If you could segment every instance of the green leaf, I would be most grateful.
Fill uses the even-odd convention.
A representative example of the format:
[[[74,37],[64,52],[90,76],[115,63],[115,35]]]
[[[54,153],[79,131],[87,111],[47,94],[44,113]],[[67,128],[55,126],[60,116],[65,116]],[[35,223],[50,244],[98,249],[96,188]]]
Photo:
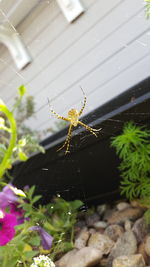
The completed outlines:
[[[39,253],[38,251],[26,251],[28,252],[24,252],[25,259],[29,259],[27,260],[31,259]]]
[[[19,151],[18,155],[20,160],[22,161],[26,161],[28,158],[27,156],[23,151]]]
[[[23,85],[22,85],[18,88],[19,94],[21,97],[25,95],[24,94],[26,93],[26,87]]]
[[[29,245],[35,246],[39,246],[40,244],[40,237],[39,236],[35,236],[31,238],[29,242],[31,244]]]
[[[75,200],[71,202],[70,201],[70,205],[73,210],[77,210],[78,209],[82,206],[83,206],[83,202],[79,200]]]
[[[29,189],[28,194],[29,199],[31,199],[33,195],[35,190],[35,186],[33,186]]]
[[[20,147],[24,147],[26,144],[26,140],[27,139],[23,138],[19,140],[18,143]]]
[[[32,205],[33,204],[39,200],[39,198],[40,200],[42,196],[38,195],[34,197],[32,201]]]

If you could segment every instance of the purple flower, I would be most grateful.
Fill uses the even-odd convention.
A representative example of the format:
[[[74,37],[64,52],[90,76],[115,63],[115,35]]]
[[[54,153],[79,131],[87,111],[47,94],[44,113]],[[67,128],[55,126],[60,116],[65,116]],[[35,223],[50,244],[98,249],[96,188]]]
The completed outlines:
[[[10,241],[12,240],[15,234],[15,228],[14,228],[17,224],[17,220],[15,215],[6,213],[3,213],[1,210],[0,215],[1,215],[0,218],[0,246],[4,246],[5,245]]]
[[[12,203],[16,203],[18,201],[18,197],[15,194],[11,188],[12,187],[13,189],[13,186],[12,185],[8,185],[4,187],[2,191],[1,193],[0,191],[0,209],[4,210],[7,207]]]
[[[30,188],[29,185],[25,185],[27,186],[24,186],[23,190],[26,192],[28,192]]]
[[[41,240],[41,244],[44,250],[48,250],[50,249],[52,245],[53,237],[46,232],[42,227],[38,226],[33,226],[28,229],[32,231],[36,231],[40,234]]]

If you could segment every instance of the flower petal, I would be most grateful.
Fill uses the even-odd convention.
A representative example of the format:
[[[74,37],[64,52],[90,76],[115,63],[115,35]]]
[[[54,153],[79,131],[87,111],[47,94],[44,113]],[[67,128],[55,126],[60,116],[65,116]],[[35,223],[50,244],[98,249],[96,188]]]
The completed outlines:
[[[5,216],[2,218],[0,218],[0,223],[1,227],[0,234],[0,246],[4,246],[5,245],[10,241],[11,241],[15,234],[15,225],[17,225],[17,220],[15,215],[5,213]]]
[[[42,227],[38,226],[33,226],[29,228],[29,230],[34,231],[35,231],[39,232],[41,239],[41,243],[44,250],[48,250],[50,249],[52,245],[53,237],[46,232]]]

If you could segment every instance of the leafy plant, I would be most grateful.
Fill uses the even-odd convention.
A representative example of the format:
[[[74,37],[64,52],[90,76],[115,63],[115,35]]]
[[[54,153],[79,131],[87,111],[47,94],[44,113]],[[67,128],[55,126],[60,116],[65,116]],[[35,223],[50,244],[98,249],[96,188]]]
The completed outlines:
[[[77,220],[78,209],[83,205],[82,201],[78,200],[68,202],[64,200],[64,199],[60,197],[56,197],[55,199],[54,197],[53,203],[51,203],[47,206],[47,210],[49,215],[49,220],[46,221],[44,225],[45,228],[50,231],[54,239],[53,245],[51,251],[51,258],[54,259],[61,253],[61,254],[73,248],[74,234],[74,226]]]
[[[20,205],[25,211],[25,217],[30,217],[32,221],[32,225],[36,225],[37,223],[45,229],[48,233],[52,235],[54,239],[51,250],[49,251],[51,259],[55,259],[61,254],[73,248],[74,234],[74,226],[77,220],[78,209],[83,205],[82,201],[78,200],[71,201],[69,202],[58,196],[54,198],[52,202],[45,206],[39,205],[38,209],[33,206],[40,198],[40,196],[33,196],[33,195],[35,189],[34,185],[27,194],[28,202],[25,202]]]
[[[148,19],[150,15],[150,0],[145,0],[145,10],[147,17]]]
[[[13,154],[13,149],[15,148],[17,137],[17,132],[16,123],[12,113],[9,110],[2,100],[0,100],[0,111],[4,113],[7,117],[9,121],[10,125],[10,128],[8,128],[5,124],[5,122],[3,118],[1,118],[0,130],[3,130],[9,132],[11,135],[10,141],[7,149],[5,145],[4,145],[0,147],[1,149],[1,156],[2,160],[0,166],[0,178],[2,178],[4,174],[6,169],[10,167],[12,154]]]
[[[36,202],[40,200],[41,196],[35,194],[35,185],[28,190],[24,192],[27,194],[25,199],[21,198],[19,199],[18,208],[24,210],[24,222],[16,226],[16,233],[14,238],[4,246],[0,246],[0,266],[5,267],[19,267],[23,266],[26,267],[30,266],[33,257],[37,255],[44,254],[50,255],[50,258],[56,260],[59,255],[73,248],[74,230],[74,226],[77,219],[78,209],[82,204],[82,202],[78,200],[68,202],[63,199],[59,197],[54,198],[53,202],[48,204],[44,206],[38,205],[34,206]],[[34,226],[38,227],[44,230],[48,234],[53,236],[53,240],[52,247],[48,250],[44,250],[41,244],[41,238],[37,231],[33,231],[30,229]]]
[[[121,189],[121,194],[125,194],[128,199],[138,198],[142,199],[146,199],[150,198],[150,176],[149,178],[150,172],[150,145],[149,141],[150,135],[150,131],[145,129],[144,127],[137,126],[132,122],[128,122],[124,127],[122,134],[118,136],[113,138],[111,145],[116,148],[116,151],[121,161],[119,168],[122,177],[120,189]]]
[[[19,88],[19,96],[16,101],[13,107],[13,109],[11,112],[2,100],[0,100],[0,132],[1,130],[0,140],[1,144],[0,145],[0,178],[2,178],[7,169],[11,168],[12,163],[16,161],[17,160],[26,161],[31,153],[32,152],[40,151],[44,154],[44,149],[38,144],[38,140],[33,135],[28,133],[27,135],[19,134],[18,127],[20,126],[19,122],[15,120],[14,115],[16,110],[17,110],[17,114],[21,114],[22,109],[18,110],[19,107],[21,107],[22,99],[26,91],[26,89],[22,84]],[[25,110],[26,114],[27,113],[25,117],[31,115],[32,113],[32,109],[30,104],[29,106],[31,107]],[[25,115],[20,115],[20,122],[23,121],[23,116]]]

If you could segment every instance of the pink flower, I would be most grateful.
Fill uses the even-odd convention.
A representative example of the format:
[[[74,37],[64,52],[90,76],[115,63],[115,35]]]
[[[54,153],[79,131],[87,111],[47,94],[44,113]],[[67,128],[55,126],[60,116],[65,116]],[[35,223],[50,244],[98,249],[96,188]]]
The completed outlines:
[[[18,225],[24,223],[25,220],[28,220],[28,218],[24,218],[24,215],[25,211],[21,208],[18,207],[19,203],[12,203],[8,206],[10,206],[10,213],[16,216],[17,220],[17,223]]]
[[[2,192],[0,192],[0,209],[4,211],[5,211],[6,208],[8,208],[10,209],[10,213],[16,216],[17,218],[17,224],[19,224],[23,223],[25,219],[24,218],[24,213],[23,209],[19,208],[19,201],[18,197],[15,193],[15,189],[16,190],[20,191],[11,184],[9,184],[3,188]]]
[[[2,215],[0,218],[0,246],[4,246],[5,245],[10,241],[12,240],[15,234],[15,228],[14,228],[17,224],[17,220],[15,215],[11,214],[5,213],[1,211],[1,215]]]

